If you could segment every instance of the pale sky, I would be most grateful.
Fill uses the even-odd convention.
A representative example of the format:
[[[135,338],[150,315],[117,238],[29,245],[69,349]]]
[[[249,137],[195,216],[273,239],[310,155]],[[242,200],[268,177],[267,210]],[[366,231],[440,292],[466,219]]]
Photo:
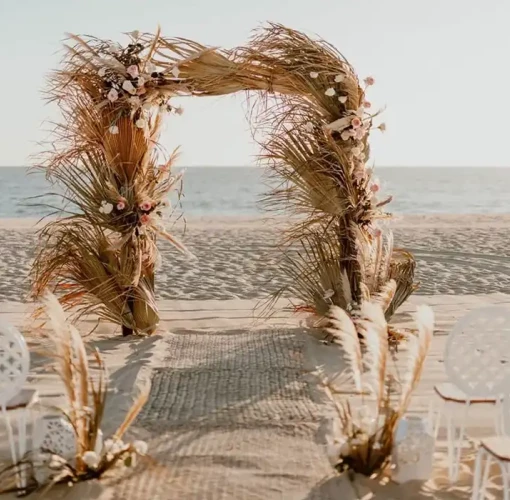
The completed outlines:
[[[164,36],[190,38],[206,45],[230,47],[244,44],[252,30],[267,21],[280,22],[290,27],[318,35],[334,45],[346,56],[362,78],[372,74],[377,82],[367,95],[375,107],[387,107],[383,117],[389,130],[383,135],[376,131],[372,133],[372,160],[379,166],[510,166],[510,126],[508,119],[510,112],[510,0],[174,0],[0,0],[0,59],[3,69],[0,84],[2,103],[0,166],[27,165],[29,155],[37,151],[36,142],[44,137],[41,131],[45,119],[56,117],[55,111],[42,100],[44,77],[58,63],[60,46],[65,32],[88,34],[125,42],[122,32],[137,30],[154,32],[159,22]],[[169,116],[161,141],[168,151],[181,144],[182,156],[179,165],[252,165],[258,149],[251,139],[243,105],[246,98],[242,95],[217,98],[182,98],[183,116]]]

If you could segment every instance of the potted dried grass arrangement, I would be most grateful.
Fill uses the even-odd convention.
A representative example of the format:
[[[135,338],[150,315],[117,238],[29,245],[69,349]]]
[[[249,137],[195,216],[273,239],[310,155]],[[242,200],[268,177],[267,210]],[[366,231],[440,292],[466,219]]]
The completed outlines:
[[[54,485],[63,483],[71,486],[77,483],[93,479],[100,479],[115,470],[119,466],[134,466],[136,457],[146,457],[147,444],[141,441],[123,442],[122,438],[143,407],[148,397],[148,391],[143,391],[136,399],[116,432],[109,439],[103,440],[101,430],[109,387],[106,367],[98,351],[88,352],[78,331],[67,322],[64,311],[56,298],[49,294],[44,297],[44,309],[51,321],[53,333],[47,336],[51,346],[47,355],[55,360],[54,367],[63,384],[67,401],[67,407],[60,410],[62,417],[70,424],[74,438],[74,457],[56,450],[63,445],[58,441],[52,449],[45,448],[34,450],[22,458],[21,462],[8,467],[0,472],[0,494],[11,492],[26,495],[38,490],[46,491]],[[31,478],[27,486],[20,488],[17,484],[16,477],[20,473]]]
[[[328,437],[327,453],[333,466],[340,472],[349,471],[371,477],[384,471],[390,462],[397,425],[408,409],[413,391],[418,385],[433,335],[434,317],[432,310],[427,306],[420,306],[416,314],[417,334],[409,333],[407,338],[408,350],[405,371],[400,378],[395,375],[400,370],[392,370],[391,363],[395,358],[388,342],[387,326],[382,307],[378,303],[366,302],[350,315],[337,306],[331,306],[327,316],[327,330],[335,343],[342,348],[348,372],[353,383],[355,396],[345,396],[341,400],[328,379],[323,378],[323,386],[335,409]]]

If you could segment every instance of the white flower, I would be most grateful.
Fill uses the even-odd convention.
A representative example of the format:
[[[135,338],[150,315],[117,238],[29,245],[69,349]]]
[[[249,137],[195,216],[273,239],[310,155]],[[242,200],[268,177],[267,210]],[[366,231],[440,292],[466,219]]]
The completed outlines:
[[[97,454],[93,451],[88,451],[84,453],[82,457],[83,461],[88,467],[93,468],[95,469],[99,464],[99,458]]]
[[[325,129],[330,130],[342,131],[343,130],[349,127],[350,127],[352,118],[349,116],[344,116],[344,117],[334,121],[326,125],[325,124]]]
[[[329,289],[325,291],[323,298],[326,300],[331,298],[334,294],[335,293],[333,289]]]
[[[361,149],[358,147],[354,147],[352,150],[352,152],[355,157],[359,157],[361,153]]]
[[[341,136],[342,140],[346,141],[347,140],[351,137],[351,131],[349,130],[344,130],[341,134]]]
[[[309,132],[313,132],[314,130],[314,126],[312,122],[307,122],[304,126],[305,130]]]
[[[117,135],[119,132],[119,128],[117,127],[119,126],[113,125],[109,127],[109,133],[113,135]]]
[[[330,97],[335,95],[336,93],[335,89],[332,86],[325,91],[325,95]]]
[[[115,454],[119,453],[120,452],[125,448],[125,444],[121,440],[117,440],[107,439],[104,443],[104,449],[106,453]]]
[[[350,446],[347,440],[346,441],[345,440],[340,448],[340,455],[343,457],[345,457],[349,455],[351,451]]]
[[[140,35],[140,32],[138,30],[134,30],[134,31],[127,33],[130,36],[134,39],[138,39]]]
[[[131,96],[128,100],[132,107],[136,108],[140,107],[140,98],[137,96]]]
[[[339,96],[338,98],[339,102],[342,102],[340,103],[345,104],[347,102],[348,96]]]
[[[98,70],[98,74],[102,79],[105,75],[106,73],[106,69],[107,68],[103,67]]]
[[[340,450],[342,446],[342,443],[334,442],[329,442],[326,446],[326,453],[330,462],[333,467],[338,464],[338,463],[340,459]]]
[[[144,83],[145,85],[145,80],[144,78],[140,76],[137,81],[137,86],[138,88],[143,87]]]
[[[373,449],[376,450],[380,450],[381,448],[381,444],[379,442],[375,442],[373,445]]]
[[[142,129],[145,128],[146,124],[146,122],[143,118],[139,118],[135,123],[135,124],[137,127]]]
[[[133,78],[134,78],[138,77],[139,73],[139,70],[137,65],[129,65],[131,66],[127,67],[126,72]]]
[[[110,203],[106,201],[102,201],[99,210],[100,213],[105,214],[109,214],[111,213],[113,209],[113,205]]]
[[[136,451],[139,455],[144,455],[147,453],[148,447],[147,443],[143,441],[139,440],[133,442],[133,446]]]
[[[182,115],[184,111],[184,109],[180,106],[172,108],[177,115]]]
[[[319,75],[319,73],[317,72],[310,72],[310,77],[313,79],[317,79]]]
[[[339,75],[336,75],[334,80],[336,83],[340,83],[341,82],[345,79],[345,75],[341,74],[337,74]]]
[[[176,78],[178,78],[179,77],[180,71],[178,67],[176,66],[174,66],[171,71],[171,74]]]
[[[111,88],[107,95],[107,99],[111,102],[115,102],[118,98],[118,93],[115,89]]]
[[[122,87],[123,89],[131,94],[135,94],[136,93],[136,89],[129,80],[124,80]]]
[[[122,48],[119,43],[114,42],[108,44],[108,50],[111,52],[116,53],[116,52],[121,50]]]

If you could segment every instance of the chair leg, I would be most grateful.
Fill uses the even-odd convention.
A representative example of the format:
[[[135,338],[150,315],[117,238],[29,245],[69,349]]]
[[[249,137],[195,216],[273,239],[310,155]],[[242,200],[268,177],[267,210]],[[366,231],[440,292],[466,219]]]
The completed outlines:
[[[5,406],[2,406],[2,412],[6,425],[7,433],[10,447],[12,462],[14,466],[18,463],[16,450],[16,446],[14,434],[10,417],[7,411]],[[18,470],[17,475],[18,487],[20,484],[20,475]]]
[[[27,443],[27,409],[23,409],[19,411],[18,422],[18,437],[19,457],[20,461],[24,459],[26,453]],[[20,472],[20,487],[22,488],[26,487],[26,472],[21,465]]]
[[[437,441],[437,438],[439,430],[444,407],[445,403],[442,399],[434,398],[431,402],[429,406],[429,414],[428,418],[435,441]]]
[[[456,426],[453,417],[453,405],[447,404],[445,409],[447,414],[447,432],[448,448],[449,470],[449,479],[452,484],[456,482],[458,478],[462,451],[462,447],[466,420],[469,409],[469,404],[466,404],[463,412],[460,418],[460,425]]]
[[[510,500],[509,483],[509,472],[507,468],[507,464],[503,462],[499,462],[502,474],[503,499],[504,500]]]
[[[486,457],[485,468],[484,466],[482,481],[480,489],[480,497],[479,495],[480,500],[484,499],[486,495],[487,483],[488,483],[490,468],[494,459],[492,455],[486,452],[485,453]]]
[[[482,465],[484,450],[482,447],[479,447],[477,452],[474,469],[473,478],[473,483],[471,500],[479,500],[482,487],[482,475],[483,469]]]

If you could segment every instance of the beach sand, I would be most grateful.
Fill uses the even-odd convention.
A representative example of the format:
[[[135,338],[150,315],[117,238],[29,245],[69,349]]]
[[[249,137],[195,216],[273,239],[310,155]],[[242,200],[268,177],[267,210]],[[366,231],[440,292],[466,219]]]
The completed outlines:
[[[345,477],[335,477],[321,445],[322,416],[329,408],[312,374],[319,365],[332,375],[343,367],[336,347],[324,345],[299,326],[302,319],[281,311],[266,321],[258,320],[253,307],[285,281],[275,275],[277,255],[273,248],[281,223],[276,219],[267,224],[255,219],[202,219],[188,221],[187,234],[183,239],[199,259],[188,263],[162,243],[163,263],[157,282],[162,321],[156,336],[144,339],[123,339],[110,325],[102,324],[86,339],[101,350],[109,369],[112,389],[104,428],[106,436],[114,431],[137,391],[152,383],[150,400],[132,430],[132,435],[147,440],[155,463],[120,482],[113,478],[103,483],[56,489],[51,496],[58,498],[137,499],[141,498],[182,499],[353,499],[357,496]],[[433,307],[437,320],[434,340],[422,381],[412,402],[412,411],[425,415],[436,383],[445,380],[442,359],[446,336],[456,320],[469,310],[485,304],[510,303],[510,259],[507,244],[510,216],[409,216],[395,223],[396,242],[415,252],[421,289],[398,312],[393,323],[403,326],[410,324],[410,314],[417,304],[426,303]],[[34,352],[41,345],[40,339],[28,329],[27,316],[33,306],[21,303],[27,291],[25,282],[36,241],[32,221],[0,221],[0,318],[22,328]],[[450,487],[446,478],[444,436],[441,432],[436,454],[434,478],[425,484],[383,485],[360,477],[356,482],[363,498],[429,499],[470,498],[473,448],[465,454],[460,482]],[[44,405],[63,404],[62,387],[43,356],[33,355],[30,385],[38,389]],[[491,433],[491,413],[481,408],[470,416],[468,431],[474,438]],[[81,332],[90,332],[97,323],[90,317],[80,324]],[[502,498],[497,481],[490,489],[493,498]],[[284,307],[288,302],[283,298],[278,305]]]

